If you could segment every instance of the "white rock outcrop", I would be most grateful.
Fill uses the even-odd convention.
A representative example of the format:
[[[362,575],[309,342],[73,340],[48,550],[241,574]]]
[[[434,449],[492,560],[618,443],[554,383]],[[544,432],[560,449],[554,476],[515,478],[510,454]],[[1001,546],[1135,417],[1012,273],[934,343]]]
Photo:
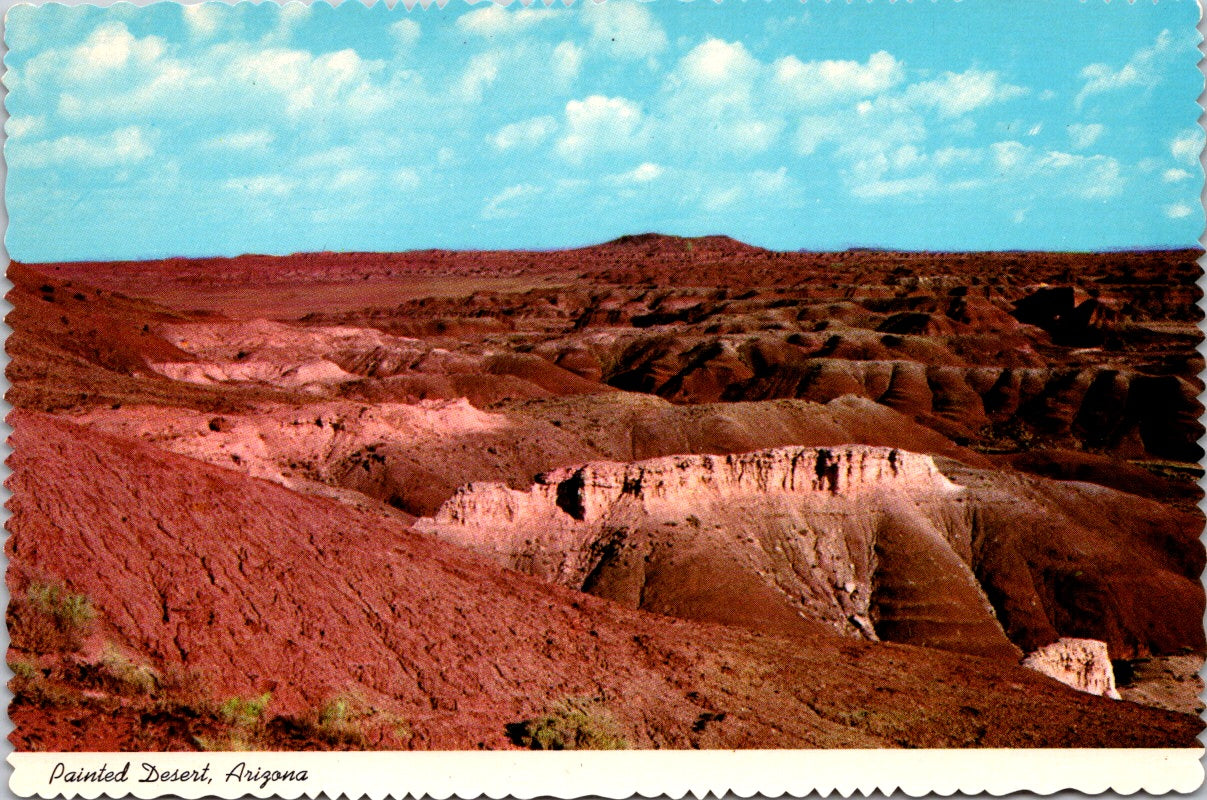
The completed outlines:
[[[681,455],[624,463],[602,462],[544,472],[528,489],[518,490],[494,481],[464,485],[431,516],[416,521],[415,529],[482,553],[512,569],[652,611],[759,626],[759,619],[779,620],[764,629],[778,631],[792,628],[791,618],[804,618],[857,638],[878,639],[872,598],[885,537],[920,554],[932,573],[917,592],[897,579],[890,588],[906,616],[902,623],[921,631],[934,614],[979,620],[996,630],[1001,644],[1010,647],[967,565],[967,521],[959,501],[965,490],[942,475],[930,456],[884,447],[845,445],[838,447],[783,447],[732,455]],[[932,580],[952,583],[957,600],[944,589],[931,591]]]
[[[566,515],[564,522],[595,523],[626,499],[641,506],[648,513],[658,513],[666,506],[689,509],[707,502],[735,499],[751,495],[853,495],[877,489],[952,494],[962,491],[937,469],[931,457],[890,448],[852,445],[840,448],[785,447],[727,456],[701,455],[674,456],[629,463],[598,463],[555,470],[538,476],[536,484],[526,491],[514,490],[501,483],[473,483],[462,488],[440,508],[428,527],[479,526],[514,523],[518,518],[544,519]]]
[[[1080,691],[1119,700],[1120,695],[1116,688],[1114,674],[1106,643],[1100,640],[1077,638],[1062,638],[1029,654],[1022,662],[1024,666],[1049,676]]]

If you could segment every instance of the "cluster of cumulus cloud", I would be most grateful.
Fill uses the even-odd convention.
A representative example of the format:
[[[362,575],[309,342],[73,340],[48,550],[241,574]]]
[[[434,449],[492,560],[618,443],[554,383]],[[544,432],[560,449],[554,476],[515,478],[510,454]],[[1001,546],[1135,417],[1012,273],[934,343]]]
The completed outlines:
[[[596,204],[648,198],[687,213],[717,214],[754,202],[798,207],[813,201],[819,186],[864,203],[1038,186],[1077,201],[1110,201],[1139,173],[1170,185],[1193,182],[1202,140],[1196,127],[1173,133],[1155,150],[1129,162],[1098,147],[1111,136],[1111,126],[1088,113],[1103,96],[1150,90],[1159,83],[1176,47],[1168,31],[1117,64],[1087,64],[1078,75],[1075,96],[1017,84],[1000,69],[958,64],[948,71],[921,71],[883,49],[845,59],[814,59],[724,35],[673,39],[652,11],[642,4],[613,2],[562,8],[480,6],[454,16],[449,10],[405,13],[374,33],[373,46],[324,46],[296,35],[314,11],[298,3],[272,8],[272,24],[259,28],[245,21],[246,11],[216,4],[183,6],[175,29],[134,34],[135,25],[116,12],[79,31],[77,40],[44,43],[14,20],[7,154],[10,169],[48,187],[103,170],[111,186],[173,186],[253,208],[303,197],[315,222],[362,212],[383,195],[438,202],[440,187],[470,185],[481,221],[508,220],[542,204],[591,197]],[[1189,202],[1170,202],[1162,210],[1171,219],[1194,213]],[[1053,125],[1064,129],[1056,145],[1050,135]]]

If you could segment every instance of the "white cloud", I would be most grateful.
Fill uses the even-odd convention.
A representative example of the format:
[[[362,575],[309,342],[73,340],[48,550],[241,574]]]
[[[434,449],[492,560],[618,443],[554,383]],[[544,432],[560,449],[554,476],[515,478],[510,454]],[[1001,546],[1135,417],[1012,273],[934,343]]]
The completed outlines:
[[[592,95],[582,100],[570,100],[565,107],[565,135],[557,141],[556,150],[564,158],[573,162],[581,161],[588,153],[624,149],[633,145],[643,121],[641,109],[635,103],[622,97],[607,97],[600,95]]]
[[[1079,75],[1085,83],[1074,100],[1076,108],[1081,108],[1085,101],[1095,95],[1133,87],[1146,88],[1154,86],[1160,81],[1160,63],[1163,57],[1173,49],[1173,38],[1169,30],[1160,33],[1153,45],[1140,49],[1120,69],[1113,69],[1109,65],[1101,63],[1090,64],[1083,69]]]
[[[884,102],[872,101],[858,104],[855,114],[840,115],[838,131],[832,138],[838,144],[837,153],[849,159],[858,159],[874,153],[888,153],[907,143],[920,143],[928,137],[926,121],[918,114],[903,108],[894,100]]]
[[[812,18],[809,12],[805,11],[801,13],[780,18],[771,17],[764,22],[763,29],[766,34],[773,37],[792,32],[798,32],[810,23]]]
[[[1115,158],[1101,155],[1088,156],[1051,150],[1039,150],[1017,141],[998,141],[986,147],[946,147],[930,152],[915,144],[903,144],[895,148],[854,157],[843,175],[853,196],[865,199],[881,199],[969,191],[995,191],[1000,187],[1042,186],[1044,193],[1091,201],[1101,201],[1121,195],[1126,183],[1123,168]]]
[[[621,185],[644,184],[649,183],[661,177],[665,171],[660,165],[650,162],[644,162],[633,169],[623,173],[607,176],[604,181],[613,185]]]
[[[491,51],[477,54],[471,57],[466,67],[454,88],[457,97],[464,102],[469,103],[481,102],[483,91],[497,80],[502,62],[501,54]]]
[[[776,119],[767,120],[747,119],[735,121],[726,131],[726,143],[729,148],[738,152],[749,153],[763,152],[770,148],[779,135],[783,127],[783,121]]]
[[[348,190],[363,191],[372,185],[375,181],[375,175],[370,171],[361,167],[354,167],[339,170],[328,180],[324,180],[316,187],[320,190]]]
[[[297,25],[309,17],[311,6],[307,3],[300,0],[289,0],[279,7],[277,24],[277,28],[269,37],[282,41],[289,38]]]
[[[274,141],[274,136],[270,131],[261,129],[260,130],[238,131],[226,134],[205,141],[205,146],[216,149],[248,150],[265,148]]]
[[[286,195],[292,192],[296,186],[295,182],[276,174],[261,175],[227,179],[223,184],[223,188],[234,192],[258,196],[267,196],[278,197]]]
[[[648,9],[640,3],[620,0],[598,3],[585,0],[581,7],[581,18],[590,30],[589,47],[593,50],[621,60],[636,60],[655,56],[666,49],[668,42],[666,34]]]
[[[297,160],[296,165],[299,169],[305,171],[326,170],[332,167],[344,167],[355,163],[358,158],[358,151],[350,146],[343,145],[310,152]]]
[[[773,170],[757,170],[746,172],[701,173],[676,175],[676,181],[685,184],[686,194],[680,199],[684,204],[697,206],[704,212],[711,214],[721,213],[743,204],[754,204],[765,205],[773,202],[779,208],[798,207],[800,200],[799,188],[788,173],[786,166]]]
[[[1195,208],[1188,204],[1184,203],[1175,203],[1164,207],[1164,214],[1171,219],[1180,219],[1189,217],[1195,212]]]
[[[139,126],[128,126],[104,135],[85,137],[74,135],[36,142],[10,141],[7,156],[10,167],[37,168],[60,165],[81,168],[102,168],[128,165],[145,160],[154,152],[147,135]]]
[[[964,136],[972,136],[977,130],[977,123],[972,117],[961,117],[948,120],[945,125],[946,130],[953,135]]]
[[[526,148],[536,148],[557,130],[558,124],[552,116],[542,116],[513,123],[506,125],[490,138],[490,142],[499,150],[506,150],[519,147]]]
[[[578,77],[584,56],[583,50],[574,43],[567,41],[563,41],[555,47],[550,61],[550,65],[555,81],[562,84],[568,84]]]
[[[772,64],[774,89],[784,100],[799,104],[818,104],[882,93],[900,82],[904,74],[903,64],[883,50],[871,55],[865,64],[854,60],[802,62],[794,56],[783,57]]]
[[[804,156],[811,155],[823,143],[837,138],[842,132],[843,128],[840,122],[832,116],[815,115],[800,118],[795,136],[795,149],[798,154]]]
[[[352,119],[378,113],[408,96],[405,70],[391,76],[396,85],[386,85],[373,79],[384,71],[385,62],[363,59],[352,49],[317,55],[299,50],[270,46],[237,43],[217,45],[188,60],[162,59],[152,68],[140,71],[139,81],[124,91],[62,93],[59,112],[72,119],[137,116],[143,119],[180,121],[184,119],[219,116],[268,118],[284,115],[309,124],[333,121],[348,125]]]
[[[970,69],[961,73],[946,72],[939,78],[914,84],[908,87],[904,94],[904,100],[909,106],[934,109],[942,117],[956,117],[982,107],[1020,97],[1028,93],[1026,88],[1002,82],[997,72]]]
[[[1105,130],[1104,125],[1097,123],[1085,124],[1075,123],[1067,126],[1067,132],[1070,138],[1071,146],[1074,150],[1083,150],[1092,146],[1101,136]]]
[[[1180,168],[1166,169],[1162,174],[1162,180],[1167,183],[1176,183],[1191,179],[1194,176],[1189,171]]]
[[[945,167],[961,165],[977,165],[984,161],[985,153],[981,150],[975,148],[943,147],[931,154],[931,161],[939,167]]]
[[[407,191],[417,189],[421,184],[421,179],[419,174],[415,169],[409,168],[404,168],[394,172],[392,179],[395,186],[400,189]]]
[[[407,50],[414,46],[420,38],[421,30],[419,23],[409,18],[404,18],[392,24],[389,30],[397,47],[403,50]]]
[[[142,72],[163,56],[166,48],[164,40],[156,36],[150,36],[140,39],[132,35],[122,22],[109,21],[97,26],[82,43],[65,51],[51,48],[41,52],[26,64],[24,79],[35,86],[50,85],[60,82],[76,86],[95,85],[128,68]]]
[[[202,2],[189,5],[181,6],[184,20],[191,36],[198,39],[205,39],[213,36],[218,30],[221,24],[224,6],[216,2]]]
[[[1040,171],[1051,171],[1057,174],[1056,185],[1062,190],[1081,199],[1102,200],[1117,196],[1122,192],[1125,182],[1119,163],[1115,158],[1101,155],[1084,156],[1052,151],[1044,155],[1037,164]]]
[[[483,218],[489,220],[515,217],[520,215],[519,211],[511,206],[517,201],[536,196],[544,191],[539,187],[528,183],[524,183],[505,188],[497,194],[487,200],[481,214]]]
[[[707,192],[701,204],[704,210],[711,212],[717,212],[733,206],[743,198],[743,190],[736,185],[724,188],[714,189]]]
[[[9,118],[5,125],[5,131],[9,139],[16,139],[37,135],[46,128],[46,122],[44,117],[37,115],[27,115],[25,116],[14,116]]]
[[[462,32],[484,37],[508,36],[518,34],[528,30],[558,13],[551,9],[520,8],[515,10],[509,10],[493,3],[485,7],[465,13],[457,18],[455,25]]]
[[[1029,148],[1017,141],[1004,141],[993,143],[990,148],[995,168],[1001,172],[1009,172],[1018,167],[1029,154]]]
[[[1126,182],[1121,166],[1115,158],[1102,155],[1087,156],[1056,151],[1041,152],[1015,141],[1003,141],[989,146],[999,178],[1013,181],[1039,179],[1051,192],[1086,200],[1105,200],[1121,194]]]
[[[934,153],[927,152],[912,144],[904,144],[894,149],[871,153],[854,161],[845,175],[852,196],[871,200],[965,190],[980,187],[983,183],[983,177],[969,173],[967,168],[981,159],[981,155],[970,149],[944,148]]]
[[[784,190],[790,185],[786,167],[781,167],[775,171],[759,170],[754,171],[751,175],[752,184],[761,194],[774,194]]]
[[[782,116],[759,100],[758,86],[767,68],[751,55],[740,41],[731,43],[710,37],[682,57],[665,79],[658,116],[664,122],[664,132],[674,147],[712,156],[748,155],[764,151],[774,143],[786,124]]]
[[[853,196],[863,199],[881,199],[915,195],[933,194],[941,188],[937,178],[932,174],[921,174],[909,177],[885,179],[875,177],[856,181],[851,190]]]
[[[752,57],[741,42],[730,43],[714,38],[710,38],[694,48],[679,61],[674,74],[684,83],[700,85],[724,85],[737,86],[749,84],[761,67],[760,63]]]
[[[1204,135],[1202,129],[1196,128],[1179,133],[1170,144],[1170,150],[1175,159],[1188,165],[1195,165],[1199,163],[1199,158],[1204,146]]]

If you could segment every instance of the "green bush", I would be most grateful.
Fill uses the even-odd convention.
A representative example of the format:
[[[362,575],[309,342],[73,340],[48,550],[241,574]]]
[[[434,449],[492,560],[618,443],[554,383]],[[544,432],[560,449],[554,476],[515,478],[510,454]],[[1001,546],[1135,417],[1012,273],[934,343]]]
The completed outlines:
[[[8,664],[14,675],[9,684],[14,703],[27,703],[38,706],[66,706],[74,704],[73,693],[59,682],[51,680],[46,673],[33,662],[22,659],[11,659]]]
[[[517,744],[535,750],[605,750],[628,749],[628,743],[620,734],[616,722],[608,711],[591,698],[569,698],[558,703],[544,716],[512,726],[513,739]]]
[[[362,747],[367,743],[362,721],[369,713],[357,699],[349,696],[339,696],[326,700],[318,711],[315,732],[318,737],[332,744]]]
[[[229,723],[240,728],[251,729],[259,727],[263,722],[266,709],[271,700],[271,693],[264,693],[258,697],[248,699],[240,697],[233,697],[224,702],[220,708],[221,715]]]
[[[243,735],[229,732],[225,735],[214,737],[197,735],[192,738],[194,742],[200,750],[210,752],[246,752],[254,749]]]
[[[41,671],[32,663],[26,660],[16,659],[8,662],[8,666],[13,673],[15,680],[31,682],[43,678]]]
[[[91,631],[96,615],[90,600],[85,595],[70,593],[59,585],[35,583],[28,588],[26,595],[26,613],[21,613],[13,631],[13,642],[37,652],[47,652],[80,649]]]
[[[98,665],[102,675],[106,676],[110,691],[124,695],[153,695],[160,687],[162,682],[158,673],[149,666],[136,663],[111,644],[107,644]]]

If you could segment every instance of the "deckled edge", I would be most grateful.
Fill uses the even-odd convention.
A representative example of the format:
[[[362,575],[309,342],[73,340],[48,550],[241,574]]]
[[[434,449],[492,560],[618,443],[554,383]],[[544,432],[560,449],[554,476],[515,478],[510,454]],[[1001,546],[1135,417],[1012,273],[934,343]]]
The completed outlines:
[[[636,796],[703,797],[722,788],[739,797],[818,794],[903,793],[914,798],[925,794],[984,793],[996,796],[1021,790],[1045,794],[1061,791],[1165,794],[1194,792],[1203,782],[1202,747],[1178,749],[795,750],[575,752],[281,753],[72,753],[13,753],[7,760],[14,767],[9,789],[18,797],[223,797],[372,797],[490,798],[583,797],[622,798]],[[77,769],[118,773],[104,781],[74,782],[64,778]],[[185,780],[145,780],[182,770],[193,771]]]

